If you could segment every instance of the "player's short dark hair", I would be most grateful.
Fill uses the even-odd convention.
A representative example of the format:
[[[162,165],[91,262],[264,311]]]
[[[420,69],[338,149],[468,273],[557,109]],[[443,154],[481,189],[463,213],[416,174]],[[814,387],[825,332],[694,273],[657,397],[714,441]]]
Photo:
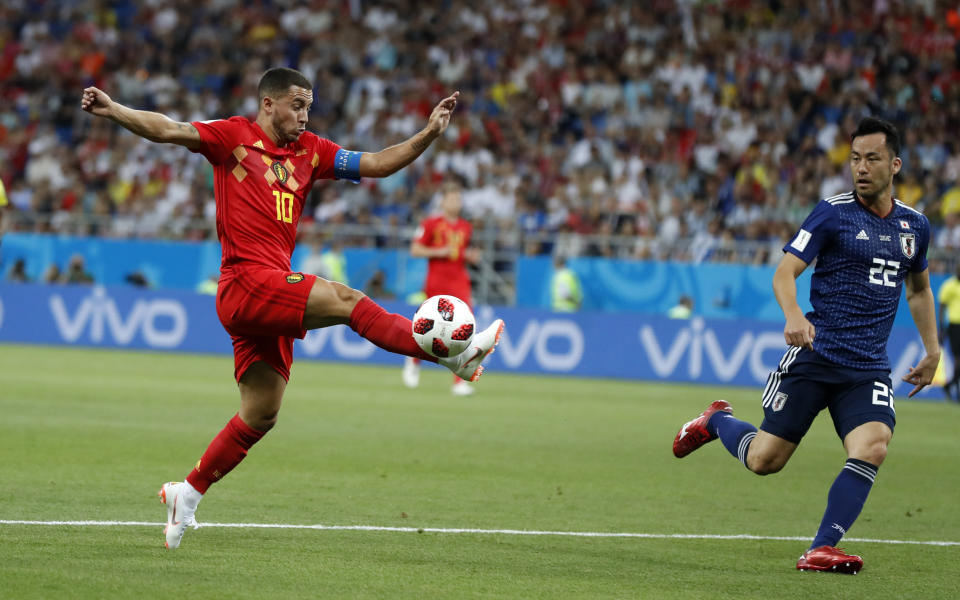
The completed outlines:
[[[868,135],[875,133],[881,133],[885,134],[885,144],[892,157],[898,157],[901,147],[900,136],[895,125],[882,119],[874,117],[866,117],[860,121],[855,131],[850,136],[851,142],[858,137]]]
[[[284,67],[278,67],[267,70],[260,79],[258,86],[258,97],[261,101],[266,96],[275,97],[285,94],[291,86],[295,86],[310,90],[312,89],[312,85],[304,75],[296,70]]]

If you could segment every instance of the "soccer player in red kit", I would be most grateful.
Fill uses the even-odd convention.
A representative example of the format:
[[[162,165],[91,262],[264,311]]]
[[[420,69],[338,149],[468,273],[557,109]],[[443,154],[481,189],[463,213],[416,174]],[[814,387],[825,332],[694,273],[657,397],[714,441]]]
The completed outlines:
[[[188,525],[196,527],[195,508],[210,485],[228,474],[275,423],[291,369],[293,338],[303,338],[307,330],[344,323],[372,342],[390,351],[441,363],[465,379],[474,380],[482,373],[481,363],[497,344],[504,325],[499,320],[475,336],[470,350],[450,359],[437,359],[424,353],[413,340],[410,320],[388,312],[355,289],[311,275],[290,271],[290,258],[295,246],[296,231],[306,197],[316,179],[333,178],[357,181],[362,177],[386,177],[411,163],[446,129],[457,101],[458,92],[442,100],[432,112],[425,128],[404,142],[374,153],[352,152],[305,130],[313,97],[311,83],[294,69],[274,68],[263,74],[258,87],[259,108],[255,121],[242,117],[190,123],[176,122],[159,113],[131,109],[116,102],[95,86],[84,89],[80,108],[96,116],[105,117],[150,141],[177,144],[204,155],[214,167],[217,233],[223,250],[216,302],[218,317],[233,341],[236,377],[241,399],[240,410],[215,437],[185,481],[165,483],[158,494],[167,506],[166,547],[177,548]]]
[[[411,245],[411,256],[429,259],[427,276],[424,289],[426,297],[442,294],[455,296],[472,306],[471,295],[471,281],[465,265],[466,260],[474,264],[480,259],[477,250],[469,247],[472,234],[472,225],[460,216],[462,205],[461,188],[456,182],[448,182],[443,185],[440,203],[441,214],[430,217],[423,221]],[[419,384],[419,358],[408,356],[405,360],[402,376],[405,386],[413,388]],[[471,385],[455,374],[452,392],[456,395],[471,395],[474,391]]]

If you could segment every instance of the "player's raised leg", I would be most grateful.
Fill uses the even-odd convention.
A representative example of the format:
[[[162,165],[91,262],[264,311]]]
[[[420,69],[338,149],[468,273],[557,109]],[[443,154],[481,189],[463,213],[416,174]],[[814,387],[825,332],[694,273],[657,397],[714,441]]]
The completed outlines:
[[[751,471],[760,475],[764,475],[774,473],[782,469],[796,448],[797,444],[757,428],[748,422],[734,418],[730,404],[723,400],[713,402],[701,415],[683,425],[675,437],[673,448],[675,456],[682,458],[709,442],[719,438],[729,453]]]
[[[303,322],[304,329],[311,329],[346,323],[361,336],[388,351],[441,364],[468,381],[474,381],[484,372],[481,364],[499,342],[503,329],[503,320],[497,319],[484,331],[476,333],[469,349],[454,357],[439,359],[423,351],[413,338],[411,320],[401,315],[390,313],[361,292],[339,283],[317,278],[309,295]]]
[[[171,549],[177,548],[187,527],[195,524],[195,512],[200,501],[210,486],[224,477],[246,457],[248,450],[270,430],[276,422],[287,380],[271,365],[263,361],[253,363],[242,373],[238,383],[241,396],[241,409],[214,438],[184,482],[164,484],[160,492],[161,501],[167,505],[168,521],[165,530],[166,546]]]

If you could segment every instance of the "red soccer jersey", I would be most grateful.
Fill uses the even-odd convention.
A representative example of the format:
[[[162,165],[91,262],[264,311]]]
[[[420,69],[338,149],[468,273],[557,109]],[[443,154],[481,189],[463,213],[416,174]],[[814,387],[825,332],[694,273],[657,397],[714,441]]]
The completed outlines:
[[[228,119],[192,123],[200,133],[201,145],[197,151],[205,156],[214,167],[217,233],[222,247],[221,271],[225,273],[237,265],[265,267],[275,269],[290,270],[290,259],[295,246],[296,232],[306,197],[316,179],[334,178],[334,158],[340,146],[309,132],[302,133],[297,141],[279,149],[256,123],[244,117],[233,117]]]
[[[451,246],[451,255],[446,257],[430,258],[428,264],[428,272],[424,291],[430,296],[443,293],[455,295],[469,303],[470,289],[470,278],[465,266],[464,250],[469,246],[472,234],[472,227],[469,222],[461,218],[451,222],[443,216],[434,216],[424,220],[416,238],[419,244],[429,247],[442,247]]]

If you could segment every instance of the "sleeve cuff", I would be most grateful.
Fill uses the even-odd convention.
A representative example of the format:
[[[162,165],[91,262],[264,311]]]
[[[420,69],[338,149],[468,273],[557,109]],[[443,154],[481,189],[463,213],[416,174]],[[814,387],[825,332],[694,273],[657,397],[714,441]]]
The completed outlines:
[[[343,179],[358,183],[360,182],[359,165],[362,152],[345,150],[341,148],[336,153],[334,161],[334,174],[337,179]]]

